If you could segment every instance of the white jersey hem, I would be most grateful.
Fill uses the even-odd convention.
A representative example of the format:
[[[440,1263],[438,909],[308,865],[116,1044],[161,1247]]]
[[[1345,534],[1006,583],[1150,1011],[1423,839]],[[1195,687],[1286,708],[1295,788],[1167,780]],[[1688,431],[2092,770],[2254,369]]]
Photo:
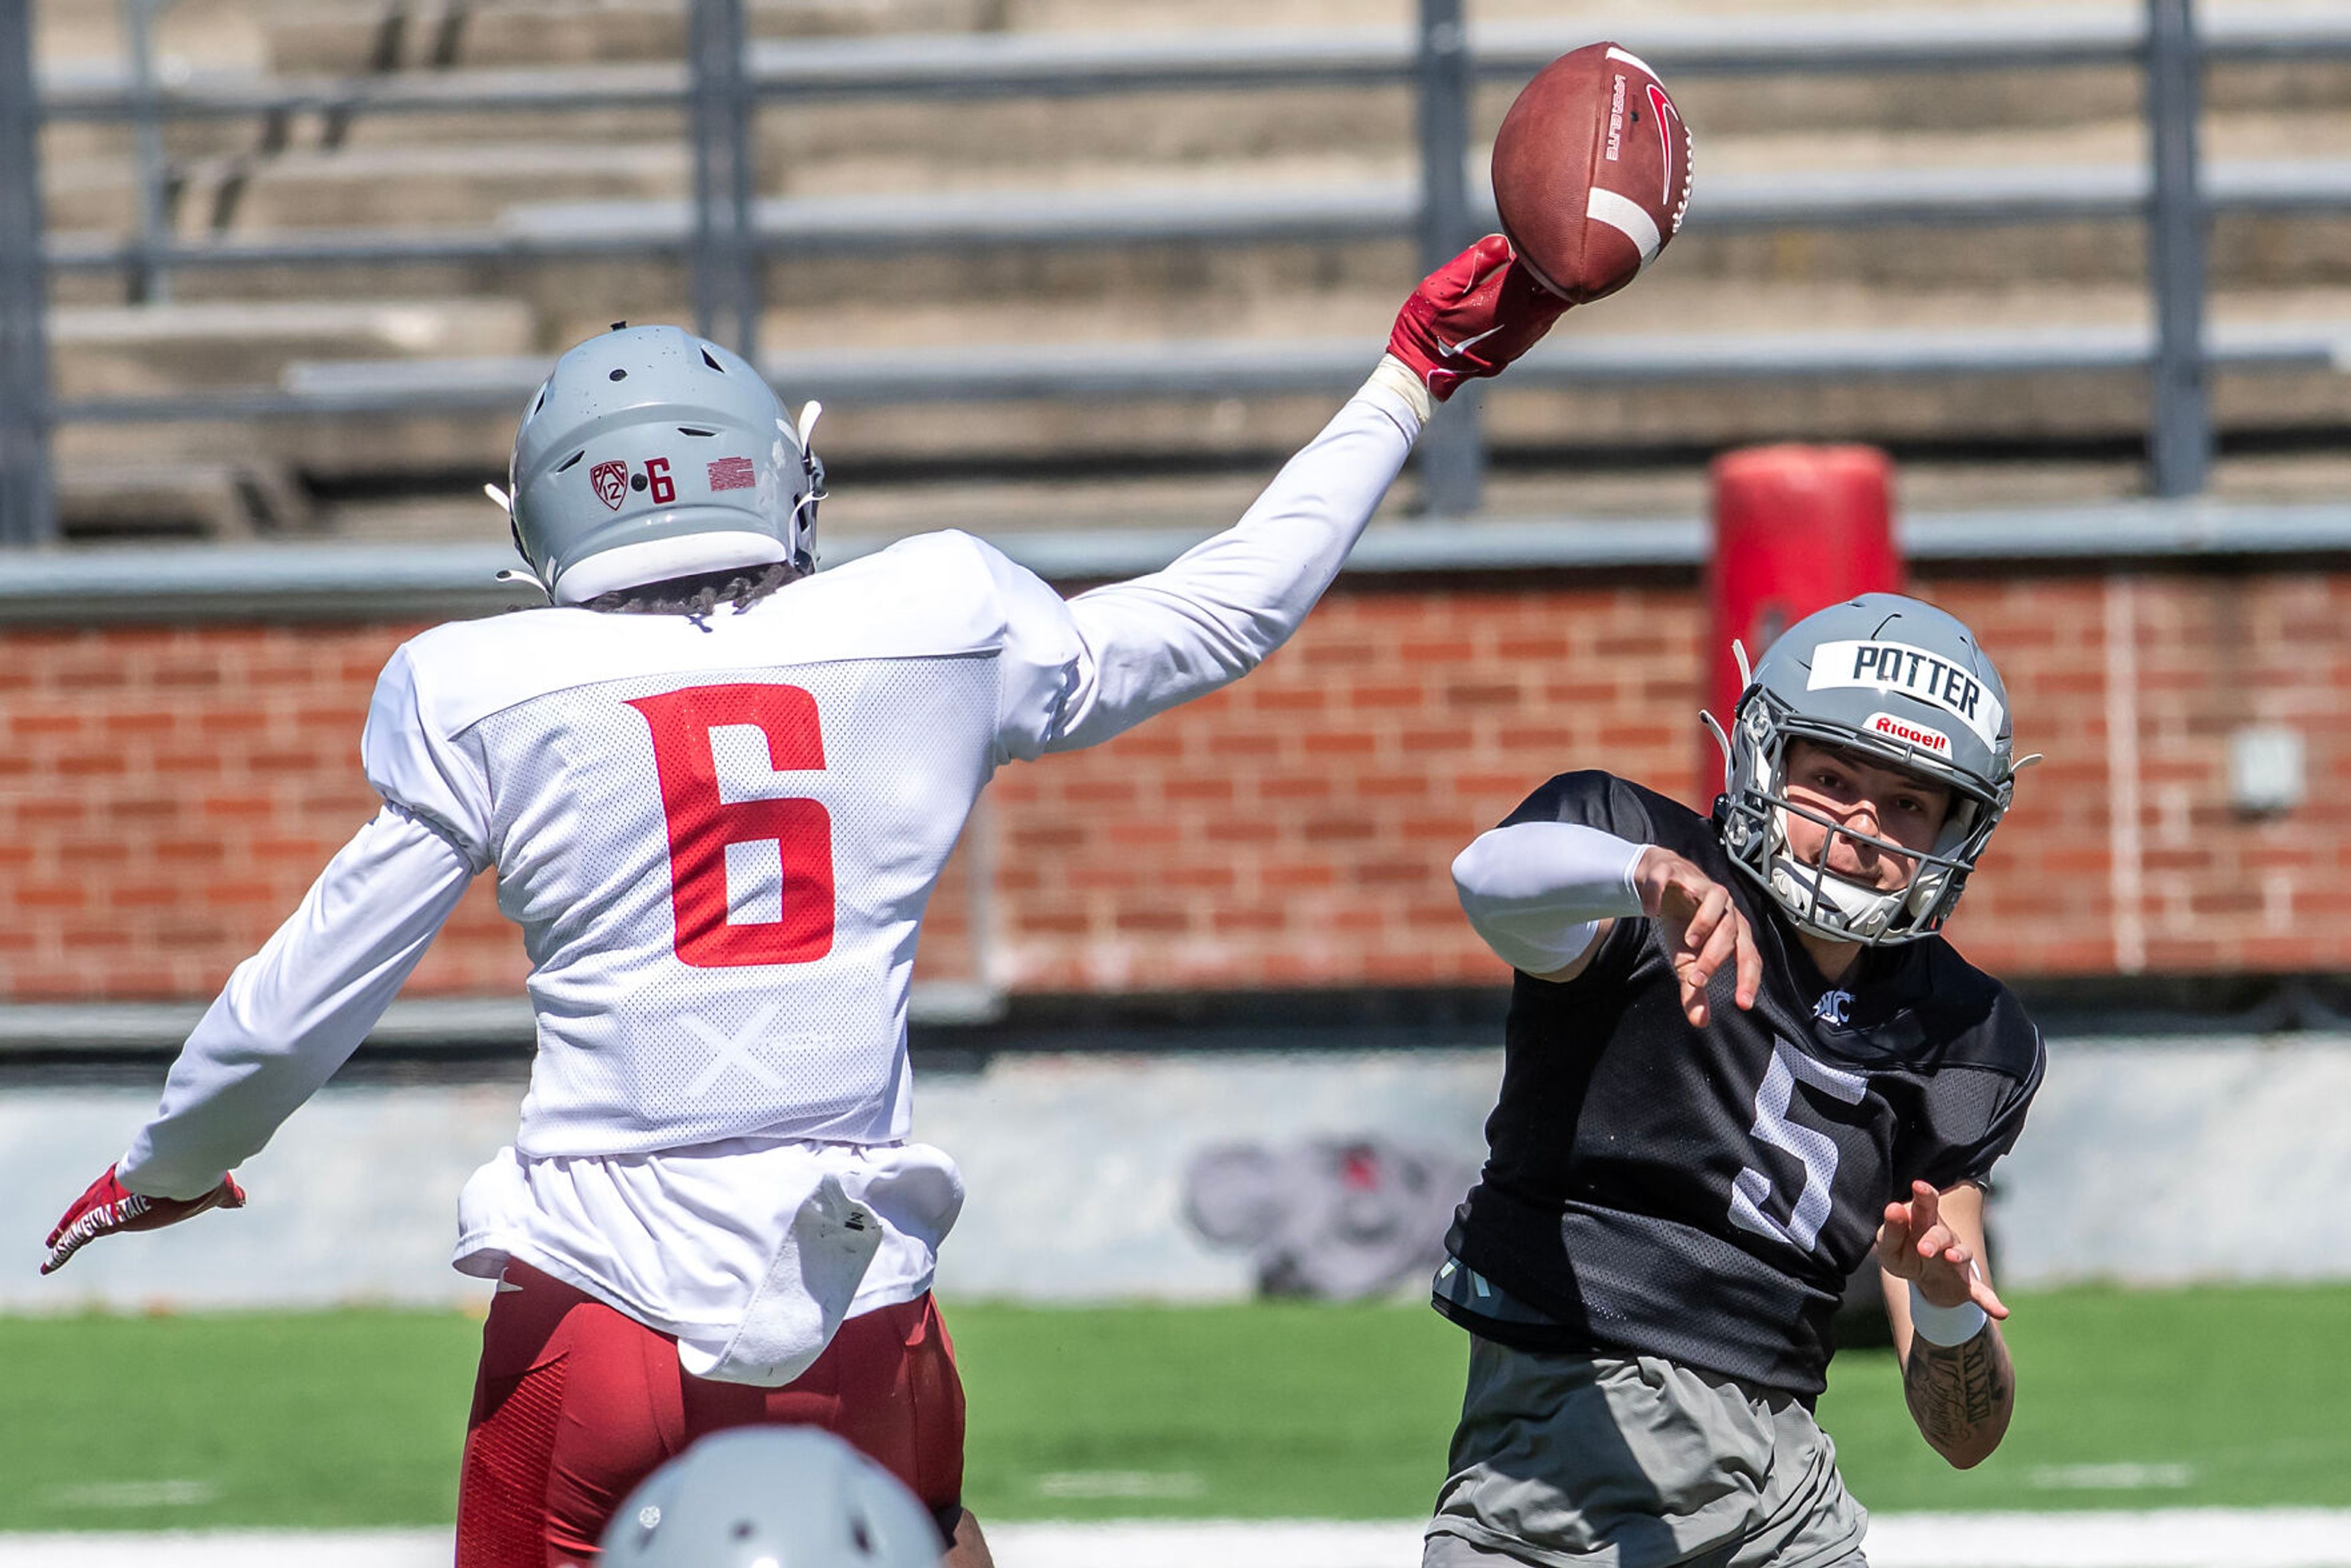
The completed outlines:
[[[721,1317],[706,1321],[685,1321],[654,1311],[554,1253],[534,1246],[528,1239],[486,1230],[461,1237],[451,1261],[457,1272],[489,1281],[500,1278],[509,1261],[517,1261],[573,1287],[636,1322],[673,1339],[701,1339],[731,1332],[737,1324]],[[917,1300],[933,1291],[935,1266],[914,1277],[859,1290],[844,1317],[851,1319]]]

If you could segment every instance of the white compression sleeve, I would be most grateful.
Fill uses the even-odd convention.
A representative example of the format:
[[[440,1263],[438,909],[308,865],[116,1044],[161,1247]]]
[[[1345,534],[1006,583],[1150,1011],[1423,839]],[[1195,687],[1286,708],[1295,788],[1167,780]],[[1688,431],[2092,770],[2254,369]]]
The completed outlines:
[[[117,1175],[128,1188],[149,1196],[187,1197],[202,1194],[265,1145],[279,1124],[326,1082],[363,1040],[456,904],[475,872],[469,859],[444,838],[404,813],[387,806],[333,858],[294,914],[256,956],[238,967],[173,1063],[160,1107],[120,1163]]]
[[[1463,909],[1487,946],[1515,968],[1537,976],[1557,971],[1581,956],[1593,940],[1598,921],[1643,913],[1632,876],[1646,847],[1585,826],[1557,822],[1521,822],[1480,834],[1456,860],[1451,870]]]
[[[1092,591],[1070,601],[1070,612],[1090,656],[1090,674],[1047,750],[1067,750],[1100,743],[1155,714],[1239,678],[1288,640],[1327,590],[1410,453],[1423,419],[1404,392],[1375,374],[1310,444],[1298,453],[1235,526],[1188,551],[1162,571]]]

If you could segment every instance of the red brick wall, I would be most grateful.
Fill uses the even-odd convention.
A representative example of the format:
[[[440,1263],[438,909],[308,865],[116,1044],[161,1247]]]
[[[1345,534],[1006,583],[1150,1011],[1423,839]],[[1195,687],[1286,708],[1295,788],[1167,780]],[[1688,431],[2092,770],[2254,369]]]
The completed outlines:
[[[1007,770],[982,808],[993,870],[992,961],[998,978],[1022,992],[1451,983],[1499,976],[1455,911],[1443,868],[1457,848],[1553,770],[1601,766],[1693,799],[1703,617],[1691,585],[1534,578],[1354,588],[1335,593],[1290,647],[1245,682],[1098,750]],[[2012,975],[2336,968],[2351,958],[2351,572],[2027,575],[1927,579],[1919,588],[1972,622],[2008,675],[2022,747],[2050,758],[2026,777],[1954,934],[1977,960]],[[372,807],[356,764],[356,737],[375,670],[410,626],[283,624],[0,632],[1,999],[197,998],[282,919],[332,848]],[[2231,727],[2256,717],[2299,726],[2308,745],[2311,800],[2283,821],[2241,822],[2225,804],[2225,746]],[[423,965],[413,992],[461,996],[511,988],[524,964],[484,882]],[[2118,908],[2107,711],[2119,690],[2139,757],[2137,898]],[[963,868],[935,903],[925,971],[964,978],[975,964]]]

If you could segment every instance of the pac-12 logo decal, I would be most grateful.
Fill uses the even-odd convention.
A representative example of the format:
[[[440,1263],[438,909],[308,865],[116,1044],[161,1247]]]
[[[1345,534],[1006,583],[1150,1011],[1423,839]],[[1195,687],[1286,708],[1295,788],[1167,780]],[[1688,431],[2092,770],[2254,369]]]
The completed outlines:
[[[607,461],[597,465],[590,470],[590,478],[596,494],[610,509],[618,510],[628,491],[628,465],[622,461]]]

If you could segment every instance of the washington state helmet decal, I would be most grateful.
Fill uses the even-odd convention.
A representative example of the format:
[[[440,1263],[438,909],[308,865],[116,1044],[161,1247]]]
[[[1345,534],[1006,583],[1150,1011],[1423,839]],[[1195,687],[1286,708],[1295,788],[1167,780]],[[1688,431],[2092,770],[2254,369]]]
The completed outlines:
[[[597,495],[610,509],[617,511],[628,491],[628,465],[622,461],[606,461],[594,465],[590,472],[590,479]]]

